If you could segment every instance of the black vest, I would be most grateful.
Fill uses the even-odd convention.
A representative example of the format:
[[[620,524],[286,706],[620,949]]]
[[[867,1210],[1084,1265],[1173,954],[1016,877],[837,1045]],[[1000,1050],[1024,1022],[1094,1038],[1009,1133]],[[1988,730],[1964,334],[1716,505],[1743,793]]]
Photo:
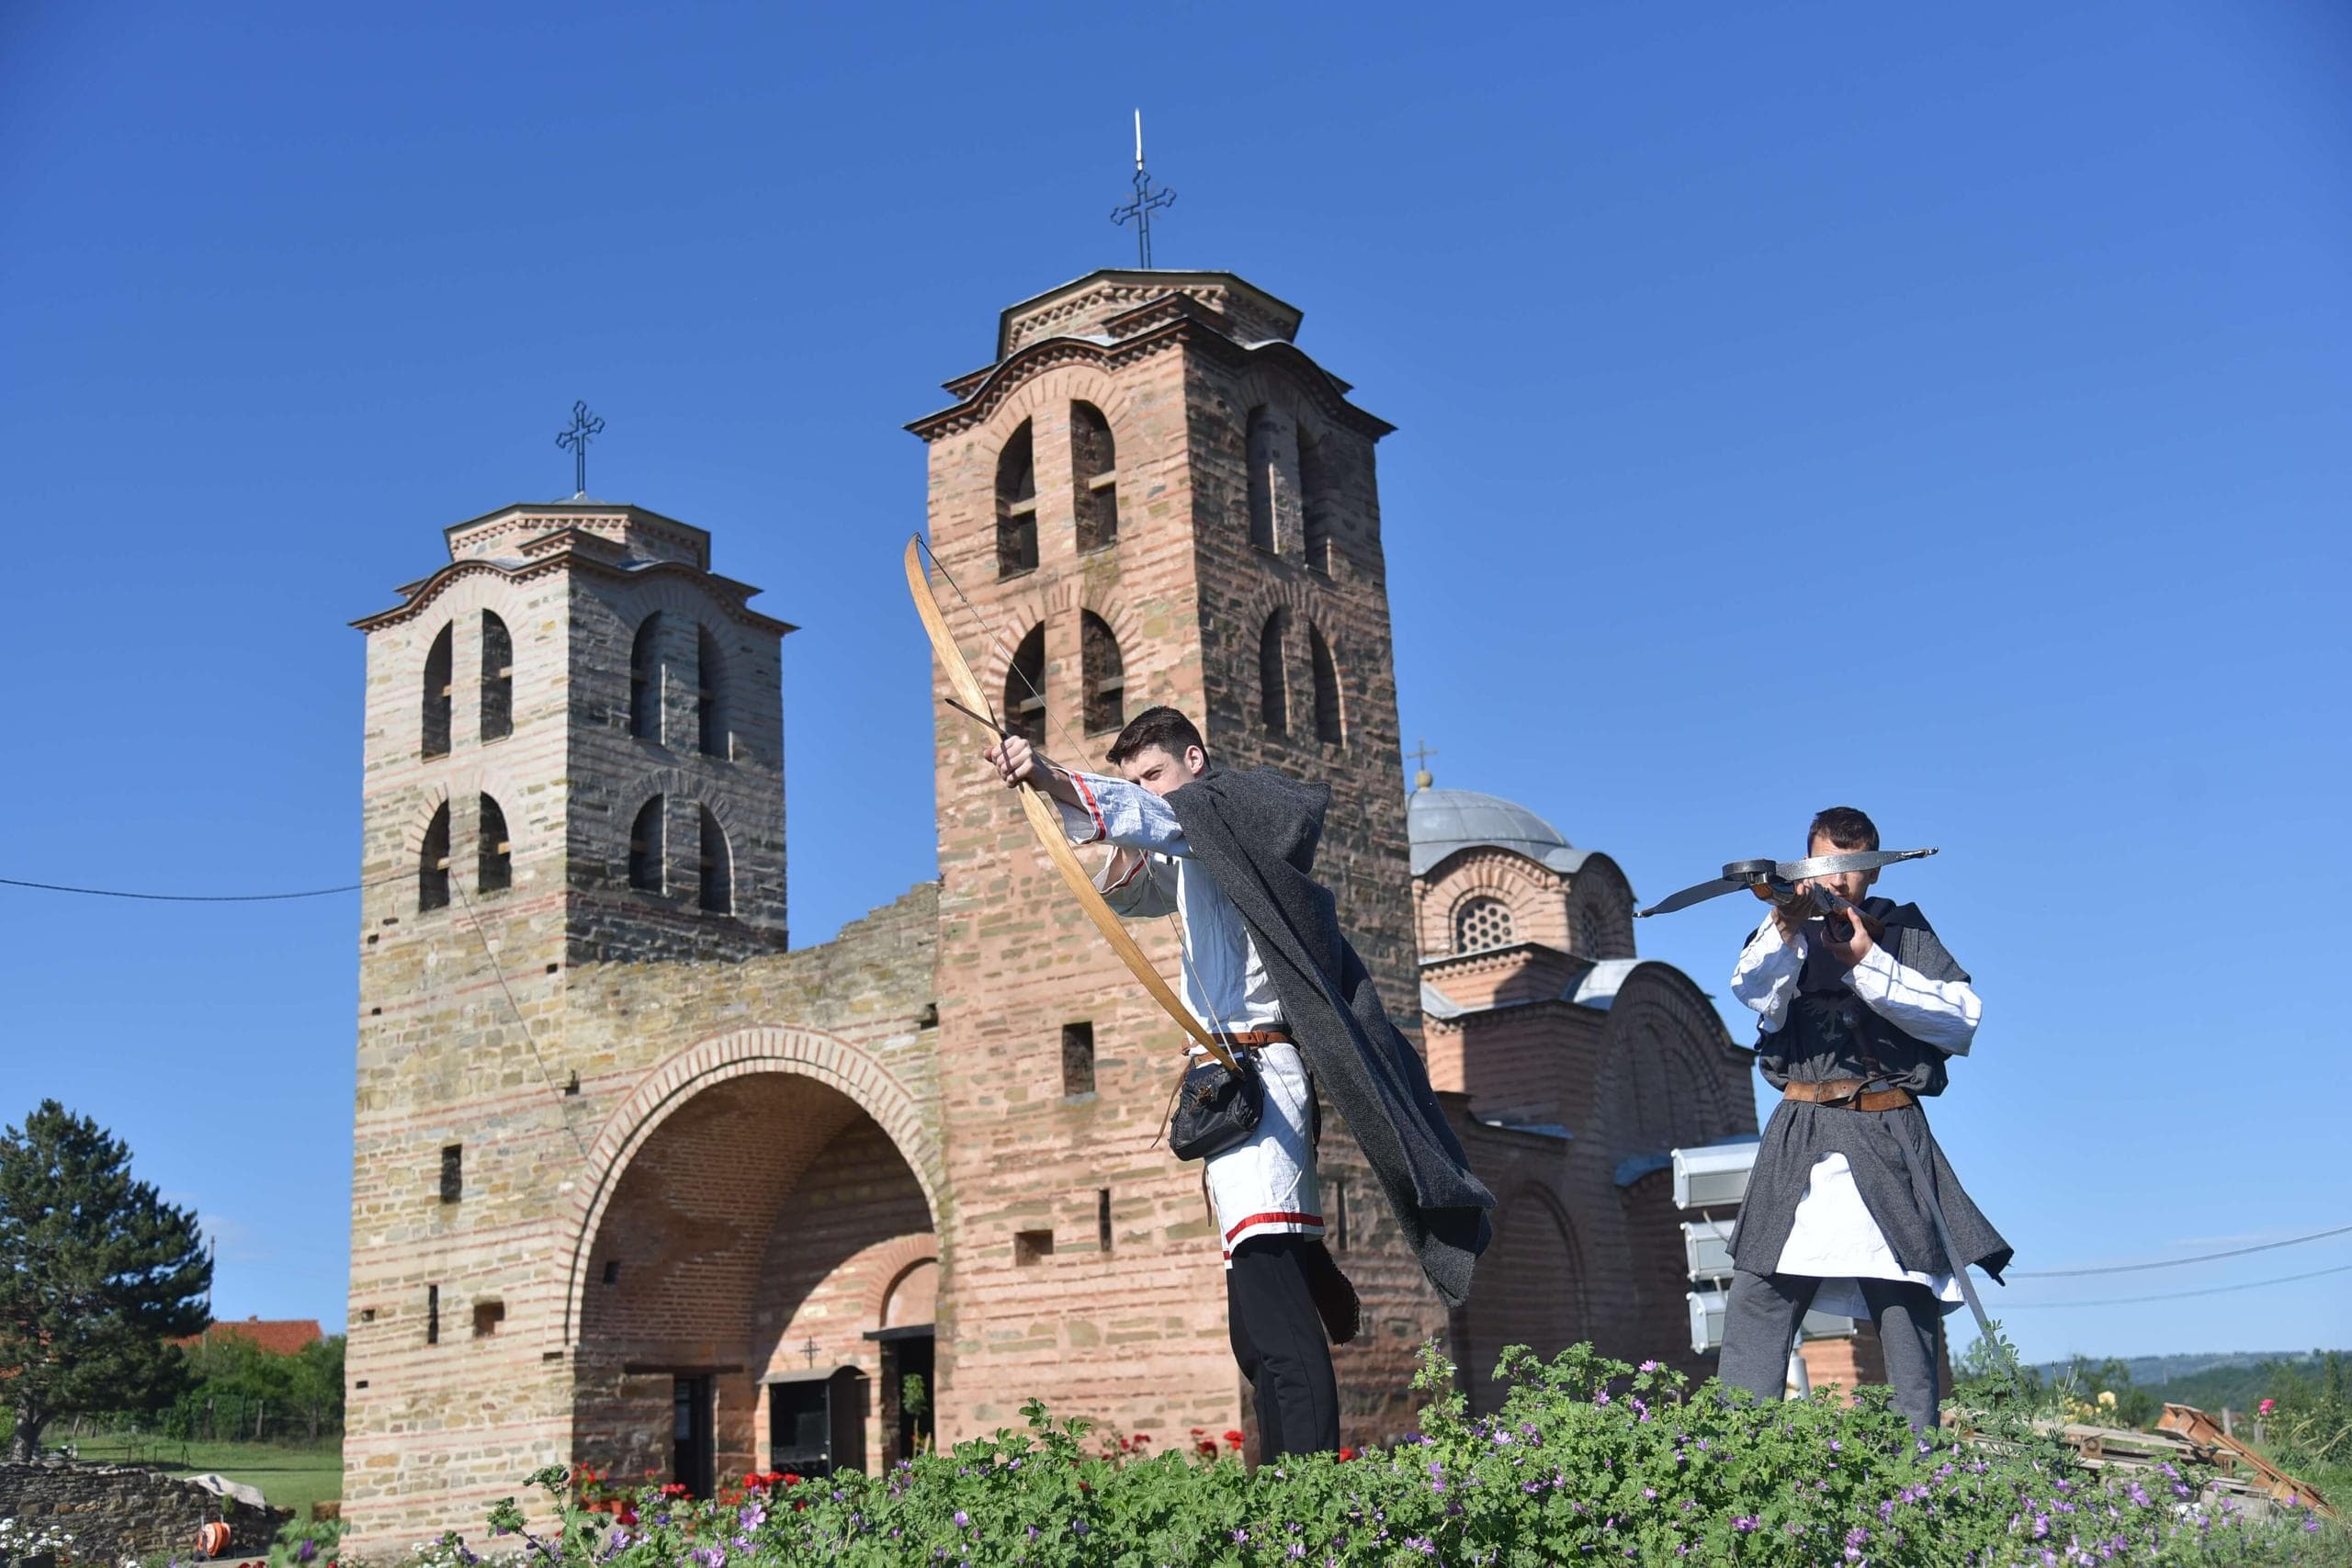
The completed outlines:
[[[1761,1073],[1772,1086],[1853,1078],[1871,1080],[1875,1086],[1904,1087],[1923,1097],[1941,1094],[1948,1081],[1945,1053],[1908,1035],[1871,1009],[1845,982],[1845,968],[1809,942],[1797,989],[1779,1031],[1760,1034],[1757,1044]],[[1933,981],[1967,981],[1915,904],[1896,907],[1891,900],[1872,897],[1860,906],[1884,930],[1880,943],[1903,965]]]

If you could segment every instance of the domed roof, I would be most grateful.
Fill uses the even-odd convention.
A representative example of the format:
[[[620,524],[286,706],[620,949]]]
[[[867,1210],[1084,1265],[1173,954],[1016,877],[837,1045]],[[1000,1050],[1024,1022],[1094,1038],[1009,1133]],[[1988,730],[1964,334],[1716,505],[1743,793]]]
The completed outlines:
[[[1589,852],[1573,847],[1555,828],[1523,807],[1494,795],[1466,790],[1420,788],[1408,798],[1408,821],[1412,874],[1423,875],[1451,854],[1472,846],[1493,846],[1521,853],[1565,874],[1577,870]]]

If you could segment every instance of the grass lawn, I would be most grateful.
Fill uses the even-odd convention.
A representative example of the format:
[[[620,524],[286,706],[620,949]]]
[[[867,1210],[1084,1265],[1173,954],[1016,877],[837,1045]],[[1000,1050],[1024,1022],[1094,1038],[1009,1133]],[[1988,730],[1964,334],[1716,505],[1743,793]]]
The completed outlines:
[[[312,1502],[340,1498],[342,1491],[342,1456],[340,1438],[331,1438],[315,1446],[191,1441],[185,1443],[164,1438],[100,1436],[73,1438],[82,1461],[150,1464],[172,1473],[217,1472],[233,1481],[257,1487],[272,1506],[294,1509],[298,1520],[308,1520]]]

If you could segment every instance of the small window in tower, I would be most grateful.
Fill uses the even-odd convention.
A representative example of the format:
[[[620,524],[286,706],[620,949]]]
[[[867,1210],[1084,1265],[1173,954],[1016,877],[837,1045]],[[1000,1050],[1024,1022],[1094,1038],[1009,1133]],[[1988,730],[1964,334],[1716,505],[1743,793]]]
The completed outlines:
[[[660,615],[649,615],[639,628],[632,645],[630,666],[629,733],[635,737],[658,742],[662,739],[660,640]]]
[[[1111,1190],[1098,1190],[1097,1217],[1098,1226],[1098,1248],[1103,1254],[1108,1255],[1114,1251],[1114,1230]]]
[[[440,1337],[440,1292],[437,1283],[428,1285],[427,1298],[426,1343],[430,1345],[438,1344]]]
[[[512,886],[512,849],[506,821],[497,802],[486,793],[479,795],[478,890],[486,893],[506,890]]]
[[[418,908],[421,912],[446,908],[450,902],[449,863],[450,815],[448,803],[445,801],[431,818],[419,854]]]
[[[1246,458],[1250,544],[1272,553],[1279,550],[1274,505],[1276,480],[1277,428],[1270,410],[1262,405],[1250,411],[1248,421]]]
[[[607,1286],[615,1286],[619,1282],[621,1267],[619,1259],[615,1258],[605,1261],[602,1274],[602,1282]]]
[[[1013,1259],[1016,1266],[1034,1266],[1051,1257],[1055,1251],[1054,1235],[1052,1230],[1017,1231],[1013,1237]]]
[[[663,891],[663,797],[657,795],[647,801],[635,818],[628,840],[628,882],[632,888],[656,893]]]
[[[1291,612],[1278,607],[1269,617],[1261,631],[1259,662],[1261,683],[1261,724],[1268,736],[1287,736],[1287,702],[1286,646]]]
[[[1515,941],[1511,913],[1507,904],[1490,896],[1469,899],[1457,909],[1454,919],[1455,953],[1465,954],[1508,946]]]
[[[718,643],[707,628],[697,627],[696,699],[699,750],[706,756],[724,756],[729,754],[720,703],[721,660]]]
[[[445,756],[450,751],[453,691],[453,655],[454,624],[444,626],[431,645],[424,668],[423,694],[421,752],[425,759]]]
[[[725,830],[707,806],[700,809],[699,880],[699,906],[705,912],[731,914],[731,856]]]
[[[1091,1021],[1065,1023],[1061,1032],[1062,1045],[1061,1052],[1063,1092],[1065,1096],[1091,1095],[1096,1092],[1094,1029]]]
[[[1330,570],[1330,523],[1333,501],[1324,442],[1315,437],[1302,422],[1297,432],[1300,493],[1306,564],[1309,570],[1328,574]]]
[[[1024,420],[999,455],[996,481],[999,577],[1002,578],[1035,570],[1038,564],[1037,505],[1031,423]]]
[[[461,1200],[463,1188],[463,1145],[449,1145],[440,1150],[439,1198],[442,1203],[456,1203]]]
[[[1042,624],[1032,629],[1017,647],[1007,674],[1003,709],[1005,725],[1040,747],[1045,743],[1048,725],[1045,690],[1045,629]]]
[[[1125,725],[1123,661],[1114,633],[1105,621],[1091,612],[1081,612],[1081,673],[1084,688],[1084,728],[1090,734],[1116,731]]]
[[[495,1336],[505,1315],[505,1310],[502,1300],[476,1302],[473,1311],[473,1338],[484,1338]]]
[[[482,615],[481,713],[481,738],[486,741],[508,737],[513,731],[514,689],[512,637],[505,624],[498,615],[486,611]]]
[[[1344,744],[1344,727],[1339,675],[1330,649],[1319,628],[1309,626],[1309,635],[1313,671],[1316,728],[1318,740],[1332,744]]]
[[[1117,473],[1114,436],[1104,416],[1092,403],[1072,402],[1070,423],[1077,547],[1081,553],[1114,544],[1118,534]]]

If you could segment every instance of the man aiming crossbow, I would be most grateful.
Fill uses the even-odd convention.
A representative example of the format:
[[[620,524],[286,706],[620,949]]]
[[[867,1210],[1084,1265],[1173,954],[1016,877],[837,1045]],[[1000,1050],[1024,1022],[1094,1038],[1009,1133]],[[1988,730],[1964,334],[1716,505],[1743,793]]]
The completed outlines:
[[[1793,882],[1757,874],[1746,885],[1774,907],[1749,938],[1732,976],[1732,993],[1759,1016],[1759,1071],[1783,1097],[1764,1131],[1732,1244],[1734,1269],[1719,1367],[1725,1382],[1780,1398],[1795,1332],[1808,1308],[1873,1319],[1899,1409],[1917,1429],[1936,1425],[1939,1400],[1937,1341],[1940,1314],[1973,1296],[1964,1271],[1973,1262],[1997,1280],[2013,1251],[1967,1196],[1931,1133],[1918,1100],[1944,1091],[1949,1058],[1968,1053],[1982,1010],[1968,976],[1951,958],[1917,906],[1865,896],[1878,871],[1880,834],[1862,811],[1842,807],[1822,811],[1812,822],[1805,875]]]
[[[1328,1343],[1351,1339],[1357,1329],[1355,1297],[1325,1247],[1316,1162],[1317,1084],[1362,1146],[1428,1277],[1450,1306],[1465,1299],[1475,1259],[1489,1241],[1492,1196],[1473,1174],[1436,1101],[1419,1055],[1389,1021],[1362,963],[1339,928],[1332,895],[1311,876],[1330,791],[1263,768],[1240,773],[1213,764],[1198,729],[1178,710],[1159,705],[1124,728],[1106,755],[1114,775],[1075,772],[1046,761],[1021,736],[1005,736],[985,754],[1009,788],[1034,784],[1055,802],[1070,842],[1117,846],[1095,884],[1123,917],[1182,913],[1184,1005],[1256,1083],[1255,1122],[1205,1157],[1205,1184],[1226,1256],[1230,1338],[1238,1363],[1254,1387],[1262,1458],[1334,1450],[1340,1441],[1336,1382]],[[1195,1074],[1213,1080],[1225,1074],[1194,1044]]]

